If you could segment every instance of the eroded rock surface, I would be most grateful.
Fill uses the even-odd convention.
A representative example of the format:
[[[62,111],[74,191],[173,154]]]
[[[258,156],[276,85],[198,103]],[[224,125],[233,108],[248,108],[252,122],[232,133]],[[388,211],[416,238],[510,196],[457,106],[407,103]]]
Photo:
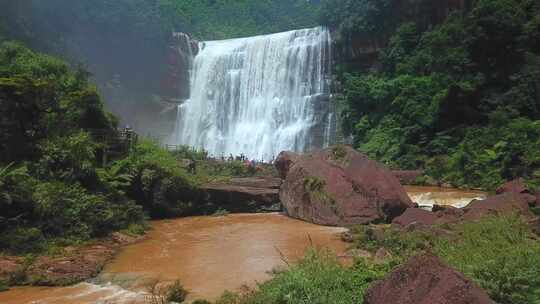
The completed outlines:
[[[210,184],[203,186],[203,190],[208,194],[208,201],[218,206],[223,209],[234,212],[251,212],[269,210],[274,210],[279,203],[279,188],[281,184],[281,179],[265,177],[263,178],[254,177],[250,178],[234,178],[226,182]]]
[[[276,162],[276,166],[285,179],[280,191],[280,199],[289,216],[322,225],[341,226],[355,224],[365,224],[375,222],[388,222],[400,215],[409,207],[413,206],[412,202],[396,177],[385,167],[349,147],[343,146],[339,146],[320,151],[299,155],[288,153],[281,153]]]
[[[511,192],[512,193],[530,193],[530,192],[526,185],[524,180],[521,178],[520,178],[507,182],[496,189],[496,193],[499,194]]]
[[[403,214],[392,221],[392,224],[400,228],[406,228],[419,225],[429,227],[434,225],[478,220],[487,216],[505,216],[518,215],[531,222],[535,217],[530,210],[533,202],[536,202],[535,196],[526,193],[524,194],[513,192],[504,192],[504,193],[492,196],[482,200],[474,200],[464,208],[461,209],[447,206],[434,206],[433,212],[417,208],[409,208]]]
[[[394,270],[382,280],[372,285],[368,290],[365,297],[365,304],[483,304],[490,304],[494,303],[489,297],[486,292],[462,274],[441,262],[439,258],[431,254],[426,254],[413,258],[403,265]]]

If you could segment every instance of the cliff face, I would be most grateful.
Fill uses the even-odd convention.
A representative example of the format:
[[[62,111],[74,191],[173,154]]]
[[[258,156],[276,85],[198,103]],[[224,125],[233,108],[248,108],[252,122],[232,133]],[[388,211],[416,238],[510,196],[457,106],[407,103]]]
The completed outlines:
[[[459,10],[470,10],[472,4],[472,0],[396,0],[392,12],[390,13],[392,21],[398,24],[405,22],[414,22],[422,29],[427,29],[436,25],[442,22],[453,12]],[[386,46],[392,34],[393,30],[381,33],[376,36],[363,34],[352,34],[342,38],[343,40],[335,46],[336,52],[335,51],[336,60],[340,62],[346,62],[356,66],[361,69],[369,69],[377,66],[378,52]]]
[[[172,34],[170,45],[168,47],[167,57],[166,58],[167,68],[161,80],[161,96],[163,99],[172,103],[180,103],[190,96],[189,88],[190,76],[190,70],[192,65],[193,59],[197,54],[199,50],[198,41],[193,39],[186,33],[177,32]]]

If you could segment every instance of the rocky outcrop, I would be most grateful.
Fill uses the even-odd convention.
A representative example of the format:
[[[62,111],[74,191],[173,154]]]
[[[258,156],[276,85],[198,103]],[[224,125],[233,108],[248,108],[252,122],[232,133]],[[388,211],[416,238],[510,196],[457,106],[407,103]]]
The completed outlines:
[[[201,188],[208,196],[207,200],[219,209],[224,209],[231,212],[246,212],[269,211],[276,211],[280,209],[279,202],[279,188],[281,184],[281,179],[265,177],[266,178],[251,177],[253,178],[233,178],[226,182],[207,184]]]
[[[340,226],[355,224],[365,224],[375,222],[388,222],[400,215],[409,207],[413,205],[404,189],[388,169],[364,155],[346,146],[337,146],[324,150],[301,155],[295,155],[288,153],[282,153],[276,162],[276,166],[282,175],[286,176],[280,191],[280,199],[289,216],[322,225]]]
[[[521,178],[520,178],[507,182],[496,189],[496,193],[498,194],[507,193],[519,193],[523,194],[527,193],[531,193],[527,186],[526,187],[525,181]]]
[[[403,265],[394,270],[382,280],[372,285],[368,290],[365,296],[365,304],[466,304],[490,304],[494,303],[489,297],[486,292],[462,274],[441,262],[439,258],[431,254],[426,254],[413,258]]]
[[[490,215],[494,215],[499,216],[517,214],[526,217],[532,216],[529,209],[529,205],[525,196],[517,193],[509,192],[489,197],[484,200],[474,200],[464,208],[464,213],[463,220],[475,220]]]
[[[399,228],[403,228],[406,230],[415,230],[422,228],[430,227],[434,225],[457,223],[457,222],[461,221],[465,211],[461,209],[449,206],[439,206],[435,205],[433,211],[429,211],[418,208],[408,208],[403,214],[392,221],[392,225]]]
[[[177,104],[190,97],[189,87],[190,81],[190,71],[194,57],[199,51],[198,41],[192,39],[190,35],[180,32],[172,34],[171,40],[166,58],[167,69],[161,80],[161,86],[160,93],[163,99],[167,100],[174,104]]]
[[[275,166],[278,172],[280,177],[283,179],[285,179],[290,169],[298,159],[299,155],[293,152],[285,151],[280,153],[274,163]]]
[[[392,225],[402,228],[406,228],[412,225],[432,226],[437,224],[454,223],[465,221],[477,220],[487,216],[499,216],[512,215],[516,214],[521,216],[527,220],[531,220],[533,216],[529,208],[531,199],[535,199],[535,197],[528,194],[524,194],[509,192],[489,197],[484,200],[474,200],[464,208],[461,209],[447,206],[434,206],[433,212],[428,211],[417,208],[411,208],[406,210],[403,214],[392,221]]]

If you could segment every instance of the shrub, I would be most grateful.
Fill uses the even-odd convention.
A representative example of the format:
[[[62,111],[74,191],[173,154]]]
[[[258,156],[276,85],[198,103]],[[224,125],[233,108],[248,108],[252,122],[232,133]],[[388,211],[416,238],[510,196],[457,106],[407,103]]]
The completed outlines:
[[[314,192],[323,191],[325,186],[326,186],[326,182],[325,180],[318,177],[306,177],[304,180],[304,187],[306,191],[310,192]]]
[[[188,294],[188,291],[184,289],[184,288],[179,280],[177,280],[171,285],[167,287],[166,296],[166,300],[169,302],[173,302],[180,303],[184,302]]]
[[[488,292],[492,299],[499,303],[513,304],[539,303],[540,299],[540,243],[534,239],[526,222],[518,217],[499,218],[491,217],[478,222],[465,223],[457,226],[455,230],[459,235],[457,241],[442,239],[435,242],[434,252],[455,268],[474,280]]]
[[[230,212],[229,211],[225,209],[220,208],[216,210],[212,215],[212,216],[216,217],[220,217],[229,215]]]
[[[23,253],[34,253],[42,251],[46,248],[46,241],[44,236],[41,231],[37,228],[24,228],[20,227],[22,228],[17,228],[3,232],[0,238],[0,247],[5,248],[9,251],[16,254]]]
[[[3,281],[0,280],[0,292],[7,291],[9,289],[7,283]]]
[[[39,224],[43,232],[49,236],[55,236],[69,238],[77,240],[86,240],[92,237],[101,236],[114,230],[125,228],[131,223],[141,223],[144,219],[141,210],[130,201],[126,201],[119,204],[110,203],[103,195],[90,194],[85,189],[78,185],[68,185],[58,182],[51,182],[49,183],[43,183],[37,186],[34,196],[37,206],[36,212],[39,219]]]
[[[336,145],[332,150],[332,156],[334,160],[339,161],[344,161],[344,160],[347,155],[347,151],[344,145]]]
[[[53,138],[45,141],[40,147],[42,155],[35,170],[40,178],[60,180],[68,182],[80,182],[90,187],[96,187],[98,180],[95,170],[95,144],[87,133],[81,132],[70,136]]]
[[[191,202],[195,202],[199,200],[199,195],[198,186],[201,182],[197,177],[187,173],[181,166],[180,161],[175,158],[171,153],[159,147],[157,144],[150,141],[142,141],[135,148],[128,157],[115,163],[113,166],[122,167],[115,174],[126,174],[130,175],[130,184],[126,192],[127,196],[135,201],[150,213],[151,218],[163,218],[184,215],[188,214],[193,206]]]
[[[328,252],[310,249],[302,260],[288,270],[277,274],[273,279],[265,283],[260,284],[258,289],[234,301],[219,303],[265,304],[270,303],[288,303],[292,304],[301,303],[318,303],[322,304],[333,303],[345,304],[350,303],[362,303],[364,293],[370,283],[383,277],[389,269],[386,265],[379,266],[360,261],[352,268],[344,267],[340,265],[334,255]]]
[[[229,291],[225,291],[220,297],[218,300],[216,300],[214,304],[238,304],[242,303],[242,299],[240,295],[233,293]]]

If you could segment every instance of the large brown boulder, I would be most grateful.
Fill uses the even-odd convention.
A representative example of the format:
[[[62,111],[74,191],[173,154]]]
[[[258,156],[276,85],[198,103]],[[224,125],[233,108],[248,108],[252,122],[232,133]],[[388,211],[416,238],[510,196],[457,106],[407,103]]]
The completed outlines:
[[[496,193],[499,194],[511,192],[512,193],[530,193],[530,192],[523,179],[519,178],[514,180],[507,182],[496,189]]]
[[[419,208],[410,208],[406,210],[403,214],[393,220],[392,223],[394,226],[405,227],[412,225],[416,225],[431,226],[437,224],[447,224],[459,222],[463,216],[464,212],[462,209],[457,208],[450,206],[441,206],[435,205],[435,209],[433,211],[429,211]]]
[[[511,192],[508,192],[490,197],[484,200],[474,200],[463,209],[465,213],[463,217],[464,220],[475,220],[490,215],[498,216],[518,214],[527,218],[531,216],[529,209],[529,205],[526,197],[522,194]]]
[[[436,224],[438,218],[437,217],[436,213],[422,209],[418,208],[409,208],[401,215],[392,220],[392,224],[401,227],[406,227],[413,224],[418,224],[430,226]]]
[[[431,254],[426,254],[413,258],[403,265],[394,270],[382,280],[372,285],[368,290],[365,296],[365,304],[401,304],[490,304],[494,303],[489,297],[486,292],[462,274],[446,265],[441,262],[439,258]]]
[[[276,164],[278,170],[287,167],[285,179],[280,191],[280,199],[289,216],[318,224],[336,226],[355,224],[364,224],[374,222],[388,222],[400,215],[408,208],[413,206],[409,197],[395,176],[383,166],[349,147],[338,146],[316,152],[290,157],[282,161],[288,154],[282,153]]]
[[[527,186],[523,178],[520,178],[507,182],[496,189],[496,194],[512,193],[519,194],[526,200],[528,204],[532,207],[540,205],[540,194],[534,195]]]
[[[285,179],[290,169],[298,159],[299,155],[293,152],[285,151],[284,151],[279,154],[274,163],[275,166],[279,174],[282,179]]]
[[[529,210],[530,199],[535,197],[528,194],[523,194],[510,192],[505,193],[489,197],[483,200],[474,200],[465,207],[461,209],[447,206],[435,206],[432,212],[418,208],[409,208],[401,215],[393,220],[392,224],[399,228],[406,228],[412,225],[431,226],[438,224],[456,223],[462,221],[473,220],[477,220],[487,216],[503,216],[516,214],[522,216],[528,220],[533,216]]]

